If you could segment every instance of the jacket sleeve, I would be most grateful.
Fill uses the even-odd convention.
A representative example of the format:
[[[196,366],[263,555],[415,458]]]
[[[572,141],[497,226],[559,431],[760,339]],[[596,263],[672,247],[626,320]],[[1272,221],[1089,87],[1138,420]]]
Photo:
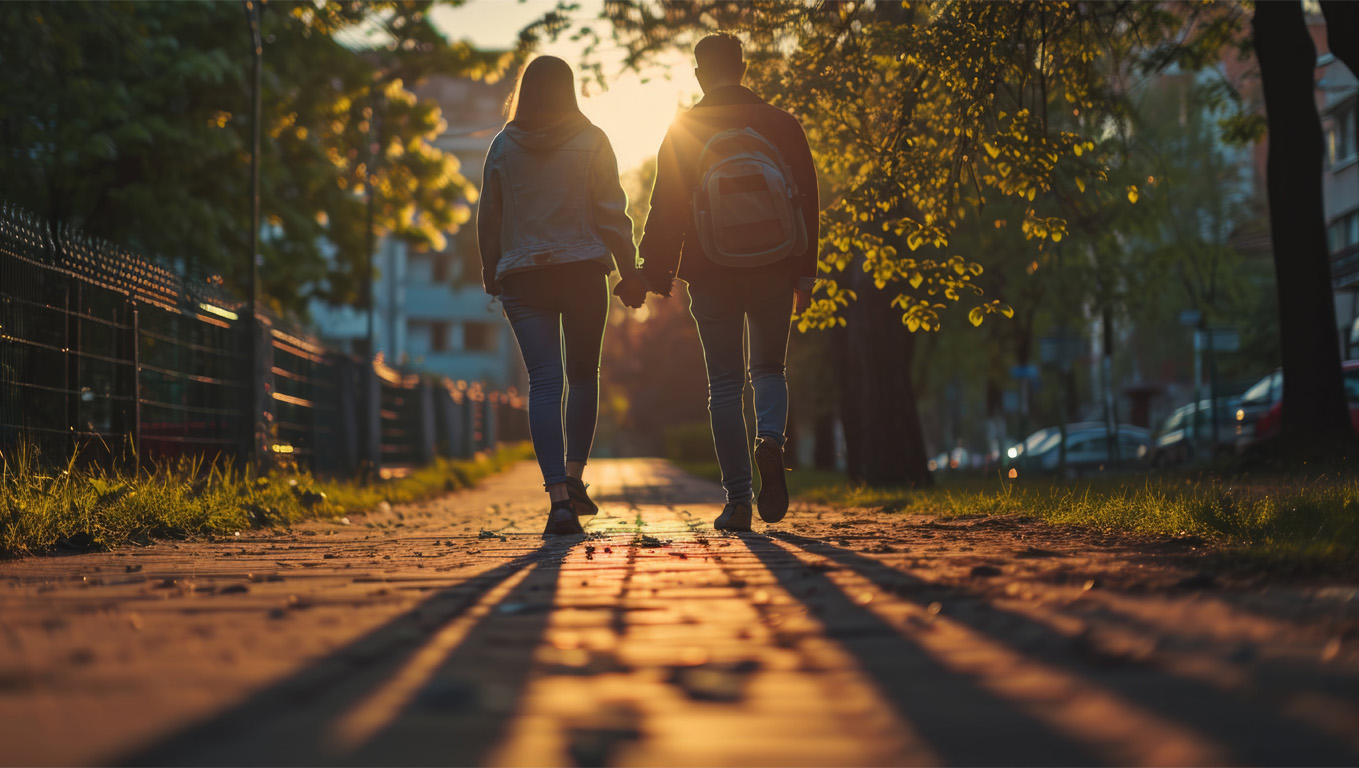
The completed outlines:
[[[668,285],[678,269],[683,244],[690,217],[690,205],[680,169],[673,125],[667,133],[658,153],[655,179],[648,214],[640,247],[643,275],[653,285]]]
[[[487,293],[494,296],[499,295],[502,288],[496,278],[497,266],[501,256],[501,231],[503,211],[502,192],[499,175],[495,167],[494,154],[488,156],[483,169],[483,177],[477,215],[477,236],[483,274],[483,283]]]
[[[798,191],[802,198],[802,209],[808,242],[807,251],[795,257],[795,273],[799,279],[799,287],[810,291],[814,285],[818,268],[819,220],[819,192],[815,165],[805,132],[798,121],[790,115],[789,119],[788,140],[785,144],[785,157],[793,174]]]
[[[627,196],[621,185],[615,154],[606,136],[601,132],[602,145],[596,151],[591,167],[591,182],[593,214],[597,230],[614,257],[621,276],[628,277],[636,275],[637,269],[636,259],[637,249],[633,239],[632,222],[627,213]]]

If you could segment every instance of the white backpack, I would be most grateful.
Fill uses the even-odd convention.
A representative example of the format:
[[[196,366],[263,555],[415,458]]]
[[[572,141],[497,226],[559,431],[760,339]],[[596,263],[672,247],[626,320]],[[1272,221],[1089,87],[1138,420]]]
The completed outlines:
[[[703,249],[714,263],[733,267],[759,267],[801,253],[807,248],[807,232],[799,203],[801,199],[790,169],[777,149],[755,130],[747,128],[721,131],[708,140],[699,158],[699,183],[693,194],[693,213]]]

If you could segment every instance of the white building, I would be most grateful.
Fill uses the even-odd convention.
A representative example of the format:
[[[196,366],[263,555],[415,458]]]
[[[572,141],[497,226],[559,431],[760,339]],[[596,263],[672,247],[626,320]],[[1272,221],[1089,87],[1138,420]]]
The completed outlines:
[[[459,380],[480,381],[495,391],[513,387],[525,392],[526,376],[513,338],[498,302],[493,302],[483,291],[474,222],[469,222],[447,238],[447,246],[442,252],[416,252],[397,239],[380,239],[374,258],[374,348],[390,363]],[[512,83],[488,84],[469,79],[436,76],[410,89],[419,97],[438,102],[447,126],[433,145],[457,156],[464,176],[478,186],[487,149],[503,123],[503,111]],[[363,310],[350,307],[330,307],[318,302],[310,308],[319,337],[338,348],[360,351],[367,334],[367,316]]]
[[[1324,206],[1336,304],[1336,315],[1344,359],[1359,358],[1359,145],[1359,119],[1356,108],[1359,103],[1359,82],[1344,64],[1329,52],[1318,57],[1319,78],[1317,83],[1325,143],[1325,169],[1323,174]]]

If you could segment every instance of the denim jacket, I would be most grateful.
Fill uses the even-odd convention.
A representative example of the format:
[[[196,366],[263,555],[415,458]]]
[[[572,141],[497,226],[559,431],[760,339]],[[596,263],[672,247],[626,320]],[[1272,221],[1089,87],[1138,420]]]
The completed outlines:
[[[616,158],[605,133],[578,113],[533,130],[525,130],[511,121],[493,140],[485,163],[477,226],[484,284],[488,293],[498,296],[501,282],[508,274],[586,260],[598,261],[610,273],[616,264],[625,276],[636,274],[636,249],[632,237],[632,224],[626,212],[627,199],[619,181]]]

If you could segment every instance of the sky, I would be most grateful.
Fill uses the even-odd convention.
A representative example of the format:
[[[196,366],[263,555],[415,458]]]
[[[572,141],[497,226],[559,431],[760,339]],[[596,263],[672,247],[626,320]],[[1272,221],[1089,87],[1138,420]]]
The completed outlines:
[[[678,52],[661,60],[661,64],[640,73],[622,69],[622,50],[605,39],[598,54],[610,83],[607,91],[601,91],[595,83],[589,83],[585,96],[579,99],[581,110],[608,135],[618,157],[620,170],[626,171],[636,167],[655,154],[678,106],[690,104],[699,92],[689,56]],[[439,6],[433,12],[434,23],[452,40],[469,40],[481,48],[509,48],[513,46],[521,29],[556,6],[556,0],[472,0],[460,7]],[[540,53],[559,56],[578,69],[584,43],[563,39],[543,45]],[[602,8],[603,0],[581,0],[573,18],[585,22],[597,20]]]

